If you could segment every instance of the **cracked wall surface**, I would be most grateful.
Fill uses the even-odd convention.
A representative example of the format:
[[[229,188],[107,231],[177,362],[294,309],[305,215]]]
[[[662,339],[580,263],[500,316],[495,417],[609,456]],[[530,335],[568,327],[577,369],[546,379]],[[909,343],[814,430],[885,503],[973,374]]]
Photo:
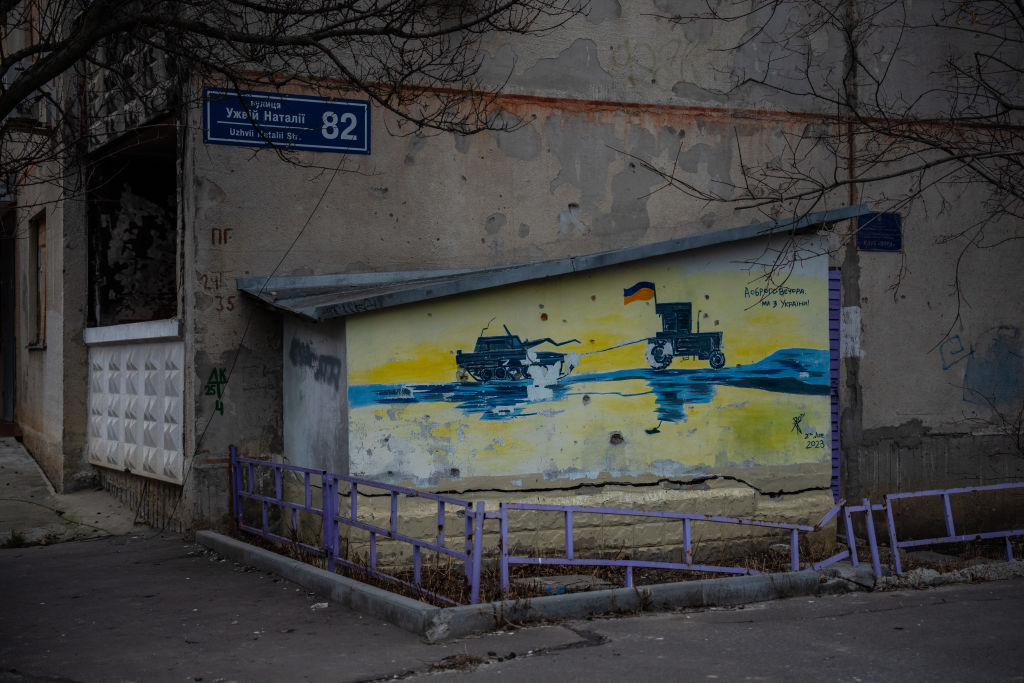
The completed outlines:
[[[688,184],[712,194],[730,196],[742,179],[742,167],[781,159],[790,145],[821,136],[821,111],[802,98],[765,87],[756,78],[769,64],[787,74],[799,67],[753,43],[736,50],[707,49],[737,44],[756,19],[723,24],[673,25],[657,18],[685,11],[686,3],[601,1],[561,30],[533,38],[496,37],[486,45],[480,83],[508,83],[495,102],[495,116],[519,127],[476,135],[390,136],[388,115],[373,110],[373,154],[349,158],[300,152],[297,165],[284,164],[273,152],[202,144],[199,110],[190,111],[184,171],[186,329],[192,352],[192,429],[199,463],[217,480],[228,444],[238,443],[245,453],[313,462],[312,451],[386,477],[391,468],[375,467],[365,448],[350,453],[334,419],[347,420],[348,410],[323,379],[333,372],[309,357],[340,357],[340,343],[309,332],[293,366],[291,332],[282,335],[279,315],[257,308],[233,288],[235,277],[499,266],[598,252],[725,229],[767,218],[760,210],[709,202],[668,187],[644,163],[676,171]],[[960,261],[938,241],[972,223],[981,197],[966,187],[960,194],[926,192],[904,211],[904,250],[900,253],[859,252],[843,225],[834,232],[831,264],[842,268],[844,318],[859,329],[843,331],[851,351],[843,358],[843,476],[846,495],[873,495],[930,482],[964,485],[1020,477],[1022,458],[1013,454],[1013,422],[1001,421],[1022,398],[1018,386],[998,379],[1017,376],[1009,353],[1024,314],[1012,288],[1019,282],[1019,249],[975,251]],[[473,474],[473,468],[444,462],[460,431],[434,415],[408,437],[428,452],[405,448],[402,463],[430,486],[455,481],[467,488],[566,487],[558,466],[525,467],[523,476]],[[695,476],[712,471],[749,482],[766,492],[814,490],[828,475],[791,465],[770,470],[736,459],[712,460]],[[842,40],[826,32],[812,47],[817,83],[835,83],[843,65]],[[590,445],[596,453],[613,447],[630,454],[653,423],[601,430]],[[815,146],[805,159],[806,167],[826,178],[848,174],[834,156]],[[837,191],[824,206],[882,202],[896,184],[864,196]],[[316,401],[316,408],[292,426],[284,407],[294,401]],[[926,59],[917,57],[901,78],[909,85],[919,82]],[[949,285],[958,265],[967,306],[960,306]],[[993,226],[1003,237],[1019,231],[1019,222],[1008,219]],[[467,346],[487,321],[472,321]],[[218,372],[230,369],[231,381],[221,387]],[[611,445],[611,432],[619,431],[624,443]],[[995,411],[980,393],[995,397]]]

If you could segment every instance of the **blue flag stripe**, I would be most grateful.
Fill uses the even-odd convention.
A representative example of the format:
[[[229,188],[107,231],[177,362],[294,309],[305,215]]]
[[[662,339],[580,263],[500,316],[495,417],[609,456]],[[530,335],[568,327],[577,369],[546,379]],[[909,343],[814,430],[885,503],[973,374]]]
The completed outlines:
[[[650,289],[654,291],[655,287],[654,283],[646,281],[642,281],[629,288],[625,288],[623,291],[623,296],[626,297],[632,296],[642,289]]]

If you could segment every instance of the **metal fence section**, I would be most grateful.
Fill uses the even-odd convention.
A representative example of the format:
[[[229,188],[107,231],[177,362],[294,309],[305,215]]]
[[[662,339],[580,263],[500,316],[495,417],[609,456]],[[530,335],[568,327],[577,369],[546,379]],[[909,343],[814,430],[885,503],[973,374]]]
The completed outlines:
[[[295,535],[285,536],[280,525],[272,525],[270,519],[271,509],[287,515],[291,530],[297,531],[299,527],[298,518],[300,511],[320,520],[323,529],[324,511],[322,495],[317,491],[314,502],[313,483],[317,483],[322,491],[328,476],[322,471],[267,461],[239,458],[233,445],[230,449],[232,493],[232,518],[237,529],[271,540],[286,543],[291,543],[316,556],[323,557],[327,556],[326,547],[317,547],[301,541]],[[304,494],[302,503],[287,500],[284,495],[283,472],[288,472],[302,481]],[[256,502],[259,507],[260,526],[256,527],[246,522],[243,503],[248,500]]]
[[[333,571],[338,564],[388,582],[404,585],[415,592],[449,604],[459,604],[455,599],[429,591],[422,586],[422,550],[426,549],[463,562],[472,604],[479,602],[483,525],[485,513],[484,503],[457,499],[384,483],[281,463],[239,457],[233,445],[230,450],[232,493],[232,516],[237,529],[274,541],[295,545],[316,556],[325,558],[328,570]],[[437,506],[437,533],[430,539],[418,538],[399,531],[400,500],[410,498],[434,501]],[[378,566],[377,556],[378,542],[381,537],[411,546],[413,562],[413,581],[408,581],[382,571]],[[368,533],[369,551],[367,564],[360,564],[340,555],[339,529],[342,525]],[[367,488],[389,498],[388,527],[377,526],[359,518],[359,495],[367,495]],[[462,549],[450,548],[446,536],[446,516],[451,507],[461,511],[465,521]],[[299,516],[302,512],[318,519],[323,546],[314,546],[299,539]],[[301,482],[303,494],[302,502],[290,500],[283,482],[284,472]],[[243,507],[246,501],[254,501],[259,507],[260,527],[247,523]],[[284,525],[271,523],[270,512],[274,507],[288,523],[289,535],[282,534]],[[348,497],[347,506],[339,505],[343,497]]]
[[[840,512],[841,504],[835,506],[814,526],[700,514],[564,505],[554,505],[519,503],[499,503],[499,512],[486,515],[499,520],[500,553],[499,558],[500,585],[503,595],[509,591],[509,565],[555,565],[621,567],[625,569],[624,586],[633,587],[633,568],[699,571],[735,574],[756,574],[760,572],[746,567],[701,564],[693,562],[693,526],[695,522],[761,527],[788,531],[791,570],[800,571],[799,534],[820,530]],[[645,560],[577,557],[574,548],[574,516],[579,514],[652,518],[680,522],[680,536],[684,562],[669,562]],[[509,511],[529,511],[559,513],[563,516],[564,556],[550,557],[512,555],[510,551]],[[844,551],[819,563],[809,565],[808,569],[819,569],[845,558],[849,554]]]
[[[875,529],[873,512],[885,511],[886,505],[873,505],[866,497],[859,506],[845,505],[843,511],[847,544],[848,544],[848,556],[852,566],[857,566],[859,562],[856,538],[853,523],[853,514],[862,513],[866,515],[866,526],[869,548],[874,575],[879,578],[882,574],[880,556]]]
[[[483,502],[472,502],[354,477],[332,474],[325,476],[325,538],[336,539],[333,547],[329,548],[328,569],[333,571],[335,564],[366,572],[384,580],[401,584],[446,603],[459,604],[450,598],[424,589],[422,585],[422,548],[463,562],[465,575],[470,588],[470,604],[479,603],[483,525],[485,506]],[[399,503],[402,498],[416,498],[435,501],[437,511],[437,531],[433,540],[423,539],[401,533],[399,529]],[[377,565],[377,550],[378,536],[412,546],[413,568],[413,582],[408,582],[380,571]],[[387,528],[359,520],[359,486],[386,492],[390,501],[389,523]],[[353,562],[338,555],[338,524],[367,531],[369,535],[369,557],[366,565]],[[448,547],[446,540],[446,516],[448,506],[461,509],[465,522],[463,551]],[[339,505],[339,496],[348,496],[348,514],[343,514]]]
[[[902,565],[898,549],[944,543],[949,543],[1001,538],[1005,539],[1005,553],[1008,562],[1014,560],[1011,539],[1015,536],[1024,536],[1024,529],[1012,529],[975,533],[957,533],[954,522],[950,499],[951,495],[968,493],[1020,489],[1024,490],[1024,482],[910,492],[890,493],[883,497],[885,502],[883,507],[885,511],[892,555],[893,571],[898,574],[902,573]],[[942,501],[946,535],[938,537],[922,539],[899,540],[896,527],[893,505],[894,500],[926,497],[940,497]],[[869,534],[873,536],[873,531],[869,524]],[[880,575],[876,569],[876,576]]]
[[[365,479],[269,461],[241,458],[233,445],[230,450],[232,519],[237,529],[269,540],[294,545],[317,557],[324,558],[330,572],[340,565],[387,582],[404,585],[415,592],[450,605],[458,601],[422,587],[422,550],[462,562],[471,604],[479,603],[485,518],[499,521],[497,557],[502,595],[508,595],[510,565],[562,565],[624,568],[624,586],[633,587],[633,568],[643,568],[735,574],[758,574],[756,570],[746,567],[695,563],[693,525],[706,523],[758,527],[787,532],[791,570],[818,570],[848,558],[853,567],[859,564],[854,518],[862,513],[874,576],[882,577],[882,559],[876,529],[876,512],[884,515],[893,572],[902,574],[901,549],[928,545],[1004,538],[1007,562],[1014,560],[1011,538],[1024,536],[1024,527],[969,533],[957,532],[950,496],[961,494],[1024,489],[1024,482],[886,494],[878,505],[865,498],[855,506],[840,500],[814,525],[664,511],[502,502],[496,512],[486,512],[483,501],[470,501]],[[677,523],[683,562],[626,559],[579,557],[575,548],[577,515],[657,519]],[[510,544],[510,511],[529,511],[561,515],[563,554],[549,557],[513,554]],[[941,498],[945,535],[931,538],[899,539],[893,502],[907,499]],[[846,548],[822,561],[800,563],[800,534],[818,531],[838,517],[845,530]],[[400,502],[412,498],[436,504],[436,530],[426,538],[400,530]],[[378,543],[385,539],[410,547],[412,559],[412,581],[383,572],[378,564]],[[368,534],[368,555],[365,565],[341,555],[340,529],[343,525]],[[386,527],[360,517],[360,496],[388,500]],[[302,522],[319,529],[323,544],[316,546],[301,539],[299,531]],[[449,538],[447,517],[452,514],[465,518],[454,538]]]

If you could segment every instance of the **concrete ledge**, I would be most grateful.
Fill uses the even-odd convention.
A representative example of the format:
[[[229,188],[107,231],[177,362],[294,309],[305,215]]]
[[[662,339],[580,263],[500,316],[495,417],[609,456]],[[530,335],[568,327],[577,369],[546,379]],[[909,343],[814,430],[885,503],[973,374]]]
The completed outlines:
[[[171,319],[86,328],[83,337],[85,344],[89,346],[104,344],[116,344],[181,340],[181,325],[177,318]]]
[[[692,607],[729,606],[803,595],[813,595],[822,591],[822,577],[818,572],[806,571],[700,580],[541,597],[523,600],[460,606],[442,609],[353,580],[211,531],[199,531],[196,540],[208,548],[238,562],[274,573],[354,609],[382,619],[433,642],[494,630],[509,622],[517,623],[541,620],[575,619],[606,614],[663,611]]]

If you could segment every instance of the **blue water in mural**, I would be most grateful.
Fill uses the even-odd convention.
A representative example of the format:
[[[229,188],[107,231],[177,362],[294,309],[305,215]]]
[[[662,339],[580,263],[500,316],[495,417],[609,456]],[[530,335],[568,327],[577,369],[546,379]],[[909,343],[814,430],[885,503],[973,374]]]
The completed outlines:
[[[486,420],[508,420],[537,414],[542,410],[548,415],[555,406],[540,406],[557,402],[570,395],[581,393],[585,384],[588,393],[640,396],[655,394],[657,420],[668,422],[681,422],[686,420],[685,405],[710,403],[719,385],[749,388],[781,393],[807,395],[829,395],[829,352],[824,350],[783,349],[756,363],[732,368],[657,370],[642,368],[568,376],[549,386],[538,387],[528,380],[501,382],[458,382],[435,384],[358,385],[349,387],[350,407],[437,402],[454,403],[459,410]],[[616,383],[639,379],[647,384],[648,390],[628,393],[616,389]]]

